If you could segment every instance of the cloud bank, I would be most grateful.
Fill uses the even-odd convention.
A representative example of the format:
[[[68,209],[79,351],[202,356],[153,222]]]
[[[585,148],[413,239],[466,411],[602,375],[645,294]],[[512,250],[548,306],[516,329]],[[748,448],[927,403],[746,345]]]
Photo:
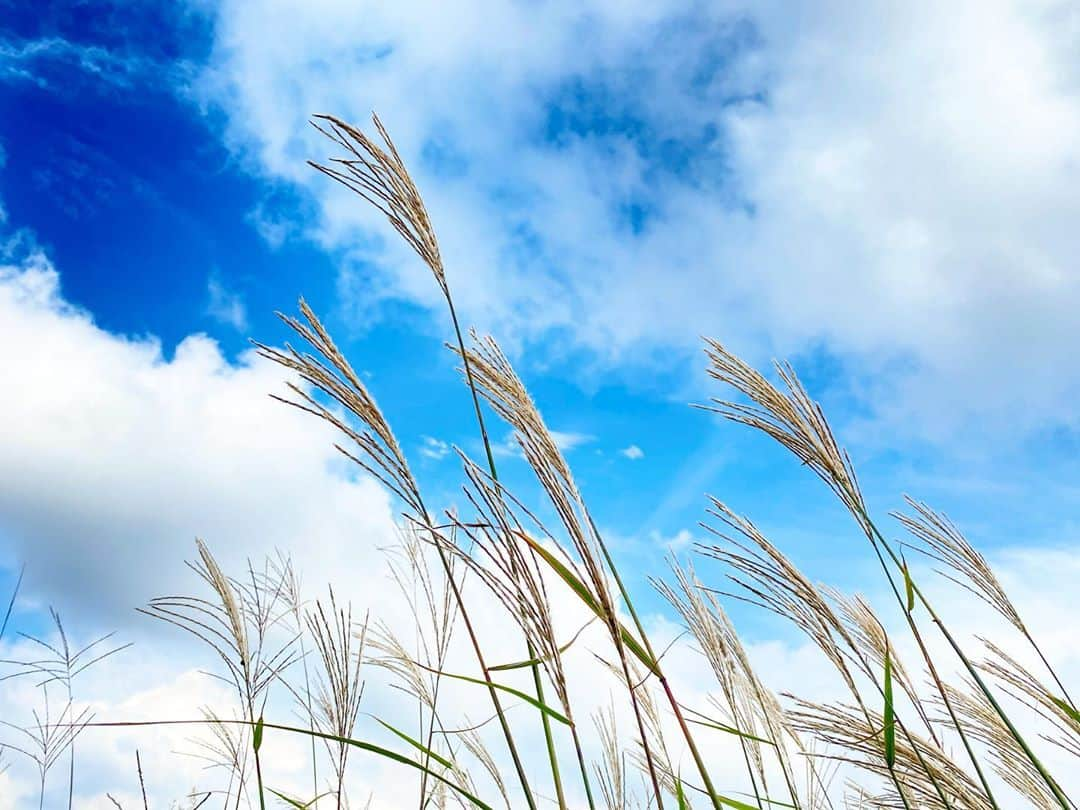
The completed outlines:
[[[419,263],[382,238],[389,232],[356,199],[316,177],[303,164],[329,148],[304,124],[310,113],[328,111],[362,123],[374,108],[384,117],[428,196],[454,285],[470,317],[510,342],[530,341],[557,358],[571,352],[585,371],[619,370],[646,386],[641,369],[697,367],[697,335],[716,335],[752,356],[807,354],[832,358],[859,381],[852,393],[908,431],[915,422],[941,437],[976,417],[1023,432],[1047,424],[1075,426],[1080,366],[1070,348],[1080,337],[1080,288],[1074,222],[1080,214],[1080,63],[1073,49],[1080,13],[1070,2],[908,3],[548,3],[542,13],[523,3],[364,3],[275,1],[262,3],[225,2],[216,10],[214,55],[201,80],[202,97],[225,111],[228,139],[254,172],[308,189],[319,205],[308,234],[343,257],[343,290],[351,291],[357,322],[378,316],[377,301],[391,297],[434,306],[434,289]]]
[[[378,572],[376,548],[393,538],[392,508],[387,497],[371,479],[354,476],[331,447],[332,436],[314,421],[271,400],[269,392],[283,392],[282,371],[248,354],[230,365],[212,339],[197,333],[186,338],[169,354],[153,336],[121,336],[99,329],[90,315],[68,304],[61,294],[59,273],[25,234],[9,242],[0,271],[0,341],[11,348],[5,371],[19,393],[0,400],[0,533],[14,558],[27,564],[29,589],[41,599],[88,612],[88,619],[128,620],[131,609],[189,580],[182,561],[191,556],[198,535],[231,565],[273,549],[302,553],[304,568],[317,578],[342,569]]]

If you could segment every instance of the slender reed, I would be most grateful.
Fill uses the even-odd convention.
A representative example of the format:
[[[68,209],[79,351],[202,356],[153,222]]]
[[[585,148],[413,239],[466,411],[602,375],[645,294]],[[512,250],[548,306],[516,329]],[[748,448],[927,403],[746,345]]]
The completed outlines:
[[[317,116],[327,126],[314,125],[325,135],[348,151],[355,159],[334,160],[338,168],[311,162],[312,166],[358,194],[385,215],[399,233],[430,269],[444,297],[470,392],[476,420],[492,479],[499,480],[492,446],[480,404],[480,400],[436,236],[423,199],[391,139],[376,115],[373,122],[383,142],[385,149],[357,129],[332,116]],[[549,717],[542,713],[541,718],[553,781],[560,808],[567,807]],[[544,701],[544,689],[539,667],[534,664],[531,668],[534,690],[539,701]],[[528,660],[535,658],[536,651],[527,643]]]

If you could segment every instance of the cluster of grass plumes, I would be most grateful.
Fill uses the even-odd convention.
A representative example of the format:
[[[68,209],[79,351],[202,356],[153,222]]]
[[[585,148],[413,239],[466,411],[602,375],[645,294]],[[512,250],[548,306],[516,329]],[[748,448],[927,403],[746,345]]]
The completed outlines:
[[[701,407],[772,437],[817,475],[849,513],[881,572],[886,605],[816,583],[752,522],[714,497],[703,525],[713,539],[693,550],[697,561],[722,565],[724,584],[704,580],[693,560],[672,560],[671,574],[651,581],[682,623],[710,682],[678,683],[667,676],[665,657],[646,627],[564,456],[520,377],[493,338],[462,333],[432,221],[401,156],[376,118],[377,139],[336,118],[320,115],[315,123],[345,154],[317,168],[376,207],[428,267],[446,302],[454,354],[472,404],[485,458],[476,461],[460,450],[463,507],[437,514],[427,502],[385,414],[312,309],[301,300],[299,317],[281,316],[299,343],[279,348],[256,344],[261,355],[295,375],[286,403],[329,423],[343,436],[337,450],[383,484],[402,506],[401,544],[393,553],[392,570],[413,628],[411,639],[377,616],[360,620],[333,595],[308,605],[290,561],[279,558],[230,578],[202,543],[194,568],[208,595],[157,598],[145,610],[204,641],[236,696],[235,714],[180,721],[197,727],[196,752],[227,775],[213,794],[222,806],[356,807],[371,797],[349,794],[347,772],[359,755],[380,757],[415,779],[417,807],[700,808],[931,808],[977,810],[1017,807],[1076,808],[1046,756],[1080,765],[1080,712],[987,561],[947,518],[916,500],[896,519],[907,540],[888,539],[867,506],[852,463],[821,410],[789,365],[777,365],[771,377],[746,365],[719,342],[707,341],[709,375],[734,394]],[[771,691],[769,673],[757,671],[724,606],[725,594],[784,618],[812,644],[835,673],[841,695],[829,704]],[[908,563],[904,552],[920,553],[942,567],[945,580],[992,607],[1038,665],[1030,668],[995,640],[957,638]],[[303,797],[279,790],[262,762],[262,740],[269,731],[310,740],[311,786]],[[486,421],[493,416],[508,425],[537,484],[532,494],[511,493],[500,479]],[[493,640],[484,637],[476,606],[499,615],[519,636],[519,659],[492,664]],[[416,709],[407,719],[388,716],[386,706],[364,705],[364,678],[387,677]],[[36,725],[70,730],[49,739],[41,778],[91,719],[80,714],[71,722]],[[454,688],[472,690],[487,703],[481,717],[471,717],[446,696]],[[271,718],[274,692],[296,703],[302,722]],[[389,746],[370,742],[372,734],[389,735]],[[597,692],[611,694],[609,706],[596,702]]]

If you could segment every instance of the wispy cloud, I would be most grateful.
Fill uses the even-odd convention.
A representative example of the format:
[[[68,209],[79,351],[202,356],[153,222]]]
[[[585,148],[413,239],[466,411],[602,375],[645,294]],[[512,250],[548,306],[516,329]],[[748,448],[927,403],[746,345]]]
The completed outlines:
[[[88,81],[94,82],[97,88],[130,89],[150,81],[163,82],[170,86],[180,86],[192,72],[192,66],[181,60],[157,61],[138,51],[110,48],[95,44],[82,43],[55,36],[36,39],[0,39],[0,80],[12,82],[28,82],[58,92],[69,92]]]
[[[681,529],[674,534],[669,536],[654,531],[649,534],[649,539],[653,546],[662,548],[669,552],[676,553],[681,552],[689,548],[697,539],[688,529]]]
[[[621,455],[631,460],[638,460],[644,457],[645,455],[644,451],[636,444],[632,444],[618,451]]]
[[[450,447],[448,443],[442,440],[429,436],[423,436],[421,445],[419,449],[420,454],[425,457],[434,460],[440,460],[446,457],[450,452]]]
[[[595,441],[595,436],[587,434],[575,432],[552,430],[548,430],[559,450],[568,454],[579,448]],[[496,455],[522,457],[522,451],[513,431],[506,434],[501,442],[493,443],[493,451]]]
[[[564,452],[570,452],[577,448],[595,441],[595,437],[591,435],[582,433],[550,430],[550,433],[558,448]]]
[[[207,291],[208,299],[206,307],[206,314],[220,323],[230,326],[238,331],[245,331],[248,327],[246,307],[242,298],[238,293],[228,290],[216,274],[211,274],[207,283]]]

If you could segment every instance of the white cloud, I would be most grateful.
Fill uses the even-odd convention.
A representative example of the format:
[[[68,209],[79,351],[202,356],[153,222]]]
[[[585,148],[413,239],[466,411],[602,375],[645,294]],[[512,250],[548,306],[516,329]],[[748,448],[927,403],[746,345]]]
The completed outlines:
[[[627,447],[619,450],[619,453],[630,460],[638,460],[644,457],[645,453],[640,447],[635,444],[632,444]]]
[[[422,456],[435,460],[440,460],[446,457],[450,452],[450,447],[448,443],[439,439],[428,436],[423,436],[421,445],[419,451]]]
[[[283,371],[249,353],[231,366],[210,338],[190,335],[168,357],[153,337],[128,338],[103,331],[88,314],[63,301],[57,273],[42,252],[24,244],[22,255],[0,266],[0,341],[19,348],[5,361],[7,378],[20,381],[20,394],[0,400],[0,534],[16,559],[27,562],[27,585],[44,600],[75,608],[83,615],[117,621],[150,597],[174,590],[189,579],[181,562],[192,554],[194,537],[201,536],[228,562],[276,548],[299,551],[307,571],[319,579],[334,570],[378,571],[376,547],[392,537],[392,511],[386,495],[368,478],[355,478],[330,445],[333,436],[314,420],[272,401],[267,393],[283,392]]]
[[[208,300],[205,312],[212,318],[239,331],[245,331],[248,327],[248,321],[246,309],[243,299],[239,294],[227,289],[216,274],[212,274],[208,279],[207,288]]]
[[[275,2],[224,2],[217,15],[215,57],[201,87],[228,112],[228,138],[265,173],[309,187],[321,208],[312,233],[326,245],[346,248],[348,268],[375,259],[381,273],[357,295],[358,306],[392,296],[437,306],[437,293],[419,262],[385,239],[390,230],[348,194],[313,176],[302,162],[329,149],[303,123],[311,112],[330,111],[362,122],[371,108],[381,111],[428,195],[453,284],[469,318],[507,339],[586,348],[597,366],[697,367],[697,335],[715,334],[751,353],[828,350],[857,371],[889,374],[866,394],[907,429],[921,420],[943,432],[977,415],[1023,430],[1044,421],[1073,423],[1080,364],[1068,347],[1080,340],[1075,312],[1080,296],[1072,222],[1080,215],[1075,189],[1080,163],[1080,70],[1071,44],[1080,16],[1069,2],[914,3],[684,4],[551,3],[541,13],[520,4],[368,4]],[[637,204],[650,214],[636,235],[625,212]],[[285,31],[269,30],[282,16],[297,22]]]
[[[100,721],[194,719],[202,705],[227,706],[230,699],[219,681],[197,670],[218,665],[211,651],[192,646],[179,631],[133,612],[157,595],[198,592],[198,581],[182,562],[193,556],[195,536],[204,537],[228,572],[279,549],[293,557],[308,583],[333,582],[339,599],[349,599],[393,625],[412,621],[390,578],[382,548],[395,542],[396,534],[389,498],[369,477],[357,477],[330,445],[336,437],[316,421],[270,400],[268,392],[283,392],[282,370],[248,353],[233,366],[207,336],[190,335],[168,356],[154,337],[125,337],[100,329],[89,314],[63,300],[58,272],[26,232],[0,245],[0,340],[19,349],[10,356],[5,372],[20,383],[20,394],[0,400],[0,546],[6,559],[27,563],[19,621],[33,621],[33,610],[56,604],[74,645],[115,627],[118,642],[135,641],[135,647],[99,663],[77,679],[76,699],[89,702]],[[193,784],[214,784],[202,761],[177,753],[198,751],[188,740],[199,730],[188,727],[86,730],[79,745],[77,807],[110,807],[105,790],[126,804],[138,803],[133,751],[140,749],[152,801],[162,805],[184,797]],[[3,753],[10,772],[0,777],[0,807],[21,807],[38,799],[32,766],[10,748]],[[0,715],[12,723],[28,723],[40,697],[32,679],[4,681],[0,694]],[[273,735],[274,767],[282,789],[303,784],[307,760],[289,735]],[[27,659],[26,641],[0,643],[1,659]],[[66,791],[62,762],[52,774],[46,805]],[[379,762],[358,767],[365,780],[379,779]],[[294,709],[278,700],[274,715],[291,722]],[[414,790],[398,773],[401,791]],[[378,696],[392,707],[396,696]]]
[[[589,434],[570,431],[561,431],[549,429],[549,433],[557,446],[563,453],[569,453],[578,448],[595,441],[595,437]],[[493,443],[493,451],[497,456],[522,458],[523,454],[515,434],[512,430],[506,434],[501,442]]]
[[[595,437],[591,435],[577,432],[568,432],[564,431],[550,430],[549,432],[557,447],[565,453],[594,441]]]
[[[692,543],[696,542],[697,538],[688,529],[681,529],[673,535],[669,537],[665,537],[658,532],[652,532],[650,538],[655,545],[662,546],[668,551],[674,553],[678,553],[688,550]]]

